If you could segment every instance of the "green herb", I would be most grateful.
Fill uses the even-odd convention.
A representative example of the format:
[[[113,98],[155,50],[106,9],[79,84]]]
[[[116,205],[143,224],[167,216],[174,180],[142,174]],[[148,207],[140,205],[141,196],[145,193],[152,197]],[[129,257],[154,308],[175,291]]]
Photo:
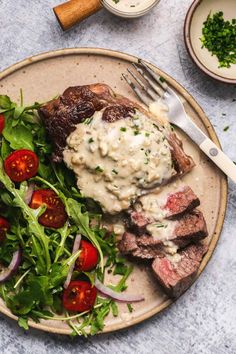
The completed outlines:
[[[223,130],[224,132],[229,131],[227,130],[231,127],[227,126],[226,127],[225,126]]]
[[[140,131],[139,130],[135,130],[134,133],[135,136],[140,134]]]
[[[167,228],[167,224],[165,224],[159,223],[158,225],[158,223],[154,225],[158,228]]]
[[[163,83],[167,81],[163,78],[165,77],[160,76],[159,80]]]
[[[91,137],[88,141],[88,143],[93,143],[94,141],[95,140]]]
[[[145,131],[145,136],[148,137],[150,136],[150,133],[146,132]]]
[[[117,175],[118,173],[118,171],[114,169],[112,169],[112,172]]]
[[[98,165],[95,169],[96,172],[102,173],[103,171],[103,169],[99,166]]]
[[[94,117],[89,117],[91,118],[87,118],[82,122],[87,125],[88,125],[92,122],[93,118]]]
[[[126,130],[126,127],[122,127],[121,126],[120,131],[125,132],[126,132],[127,128]]]
[[[111,305],[112,313],[114,317],[117,317],[118,315],[118,308],[117,304],[113,301],[112,300]]]
[[[116,4],[118,4],[120,0],[111,0]]]
[[[229,68],[232,64],[236,64],[236,19],[232,19],[232,21],[225,21],[223,16],[223,12],[221,11],[216,13],[211,16],[211,12],[208,16],[206,20],[202,29],[202,36],[200,39],[202,43],[202,47],[207,48],[212,54],[217,56],[219,63],[219,68],[224,67]]]
[[[134,312],[133,311],[133,308],[131,304],[127,304],[127,307],[130,313]]]

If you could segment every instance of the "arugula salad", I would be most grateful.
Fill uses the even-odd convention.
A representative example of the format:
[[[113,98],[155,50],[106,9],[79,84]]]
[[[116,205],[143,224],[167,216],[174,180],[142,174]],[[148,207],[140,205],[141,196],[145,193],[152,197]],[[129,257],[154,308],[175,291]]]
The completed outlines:
[[[46,136],[45,129],[36,111],[41,106],[38,102],[31,106],[24,106],[22,92],[20,104],[13,103],[8,96],[0,95],[0,296],[12,313],[18,317],[18,324],[28,330],[28,319],[38,322],[42,319],[51,319],[66,322],[72,329],[71,335],[93,335],[103,330],[105,317],[111,312],[114,316],[118,316],[118,307],[116,301],[126,301],[129,311],[132,311],[131,302],[144,300],[139,296],[126,295],[123,291],[127,288],[126,281],[132,271],[132,266],[126,264],[124,258],[120,257],[116,244],[115,233],[109,233],[102,225],[102,215],[100,207],[92,200],[82,196],[77,188],[73,173],[66,168],[64,164],[53,164],[50,159],[52,147]],[[118,284],[103,285],[106,272],[121,275]]]

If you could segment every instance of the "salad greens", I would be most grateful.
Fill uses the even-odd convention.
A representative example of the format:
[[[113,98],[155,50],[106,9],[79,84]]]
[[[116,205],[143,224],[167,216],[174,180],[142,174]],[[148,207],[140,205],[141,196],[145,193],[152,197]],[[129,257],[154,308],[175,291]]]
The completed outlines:
[[[63,285],[67,276],[71,264],[78,256],[80,251],[72,255],[72,250],[75,236],[79,233],[93,243],[99,252],[100,262],[96,269],[90,272],[82,272],[74,271],[72,279],[87,279],[93,284],[96,276],[103,282],[105,275],[105,271],[122,276],[117,285],[110,285],[117,293],[126,289],[126,281],[132,270],[118,254],[115,236],[114,234],[107,234],[106,229],[102,228],[100,208],[92,201],[82,196],[76,187],[76,182],[73,173],[67,169],[63,163],[56,165],[50,162],[52,147],[46,136],[45,129],[37,113],[40,104],[36,103],[31,106],[23,106],[23,96],[21,91],[20,106],[13,102],[8,96],[0,95],[0,114],[4,113],[5,126],[0,139],[0,215],[6,218],[11,223],[11,228],[4,243],[0,244],[0,264],[7,267],[11,260],[13,254],[19,247],[22,251],[22,258],[20,266],[15,274],[5,282],[0,283],[0,296],[12,313],[18,316],[18,323],[23,329],[28,329],[28,319],[38,322],[42,319],[52,319],[60,321],[66,321],[72,330],[72,335],[81,335],[94,334],[103,329],[105,317],[111,312],[114,316],[118,316],[118,308],[115,301],[98,296],[94,308],[89,312],[74,314],[69,314],[63,309],[62,300]],[[60,197],[64,204],[69,219],[61,229],[50,229],[39,224],[38,219],[45,210],[45,206],[35,209],[30,208],[24,200],[28,189],[28,181],[14,184],[4,171],[3,162],[12,151],[20,149],[28,149],[34,151],[39,159],[38,175],[30,180],[39,188],[50,188]]]

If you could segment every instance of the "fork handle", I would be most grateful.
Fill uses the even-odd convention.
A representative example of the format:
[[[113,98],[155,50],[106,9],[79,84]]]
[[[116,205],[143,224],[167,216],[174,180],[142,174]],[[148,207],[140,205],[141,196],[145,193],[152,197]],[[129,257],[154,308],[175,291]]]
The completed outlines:
[[[200,145],[199,147],[224,173],[233,180],[234,183],[236,183],[236,166],[233,161],[208,138],[206,138]]]

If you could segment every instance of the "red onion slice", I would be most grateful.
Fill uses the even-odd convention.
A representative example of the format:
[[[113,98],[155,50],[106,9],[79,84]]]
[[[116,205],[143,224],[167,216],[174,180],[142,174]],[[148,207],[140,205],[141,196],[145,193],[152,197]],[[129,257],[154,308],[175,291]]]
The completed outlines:
[[[99,292],[107,297],[109,297],[116,301],[123,302],[127,303],[138,302],[145,300],[144,296],[142,295],[134,295],[123,293],[118,293],[106,286],[102,283],[96,278],[95,281],[95,286]]]
[[[12,259],[8,267],[4,271],[0,273],[0,282],[3,282],[9,279],[12,274],[17,270],[20,264],[21,260],[21,251],[19,248],[18,250],[14,252]]]
[[[69,283],[70,283],[74,268],[75,264],[75,260],[71,265],[69,269],[69,270],[66,280],[64,284],[64,288],[66,289],[68,287]],[[80,246],[81,239],[81,235],[79,234],[78,234],[75,239],[72,252],[72,255],[78,251]]]
[[[29,183],[28,186],[28,188],[26,192],[24,197],[24,201],[27,205],[31,202],[32,196],[33,193],[35,188],[35,184],[33,183]]]

